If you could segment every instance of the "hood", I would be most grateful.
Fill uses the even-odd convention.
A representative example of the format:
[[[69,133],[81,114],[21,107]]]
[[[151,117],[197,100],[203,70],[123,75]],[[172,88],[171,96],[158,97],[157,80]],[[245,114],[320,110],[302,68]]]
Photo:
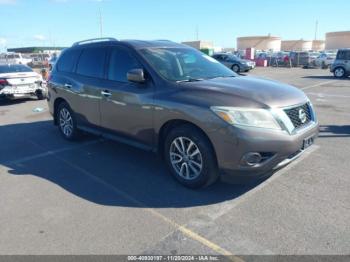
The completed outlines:
[[[239,77],[227,78],[219,78],[195,82],[191,82],[183,83],[182,86],[191,87],[192,91],[198,95],[197,97],[202,98],[205,96],[211,101],[210,104],[217,106],[238,106],[270,108],[271,107],[286,107],[307,102],[308,100],[304,92],[297,88],[289,85],[270,80],[259,78],[243,76],[237,76]],[[248,100],[250,103],[246,104]]]

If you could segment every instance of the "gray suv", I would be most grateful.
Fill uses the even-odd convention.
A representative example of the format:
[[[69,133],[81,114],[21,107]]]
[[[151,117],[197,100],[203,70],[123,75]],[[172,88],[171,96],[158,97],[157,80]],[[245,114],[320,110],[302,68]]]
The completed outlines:
[[[51,114],[63,137],[69,140],[77,138],[81,130],[133,145],[146,150],[161,153],[172,175],[185,186],[194,188],[206,186],[216,181],[220,175],[229,175],[239,179],[249,180],[264,177],[268,171],[275,170],[287,164],[302,154],[307,147],[311,146],[318,134],[318,126],[314,110],[309,100],[301,90],[291,86],[267,80],[239,76],[212,58],[190,47],[168,41],[118,41],[114,39],[100,39],[88,41],[78,42],[63,52],[54,66],[49,80],[48,101]]]
[[[337,78],[342,78],[346,77],[350,75],[350,49],[342,49],[338,50],[336,58],[334,62],[331,66],[330,70],[334,75]]]

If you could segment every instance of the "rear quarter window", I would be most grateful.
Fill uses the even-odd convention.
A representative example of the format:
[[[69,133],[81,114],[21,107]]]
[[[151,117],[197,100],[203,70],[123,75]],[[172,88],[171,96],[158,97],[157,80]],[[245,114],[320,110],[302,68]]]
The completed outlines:
[[[73,72],[78,59],[81,52],[81,50],[77,49],[71,49],[73,50],[68,50],[63,53],[60,58],[57,64],[57,70],[61,72]]]
[[[336,59],[343,60],[350,60],[350,50],[342,50],[338,51]]]

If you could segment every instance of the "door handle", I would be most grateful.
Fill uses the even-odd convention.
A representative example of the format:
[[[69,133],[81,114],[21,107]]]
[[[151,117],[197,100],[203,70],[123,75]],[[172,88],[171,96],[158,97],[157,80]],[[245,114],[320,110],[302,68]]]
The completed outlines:
[[[72,85],[67,83],[63,85],[65,86],[64,87],[71,89],[72,87]]]
[[[104,90],[100,92],[102,93],[101,94],[106,97],[110,97],[112,95],[108,90]]]

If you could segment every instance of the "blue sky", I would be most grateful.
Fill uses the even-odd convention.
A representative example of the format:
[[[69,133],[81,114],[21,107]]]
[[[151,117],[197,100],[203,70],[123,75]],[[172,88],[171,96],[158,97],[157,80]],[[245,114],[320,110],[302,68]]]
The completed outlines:
[[[235,47],[237,36],[260,35],[270,34],[280,36],[284,39],[313,39],[316,19],[319,23],[318,38],[323,39],[326,32],[335,31],[350,30],[350,0],[252,0],[246,1],[240,0],[129,0],[0,0],[0,48],[42,45],[69,46],[75,41],[100,36],[99,21],[99,9],[101,10],[103,21],[103,35],[115,37],[119,39],[169,39],[175,41],[195,40],[198,27],[199,39],[214,41],[215,45],[225,47]]]

